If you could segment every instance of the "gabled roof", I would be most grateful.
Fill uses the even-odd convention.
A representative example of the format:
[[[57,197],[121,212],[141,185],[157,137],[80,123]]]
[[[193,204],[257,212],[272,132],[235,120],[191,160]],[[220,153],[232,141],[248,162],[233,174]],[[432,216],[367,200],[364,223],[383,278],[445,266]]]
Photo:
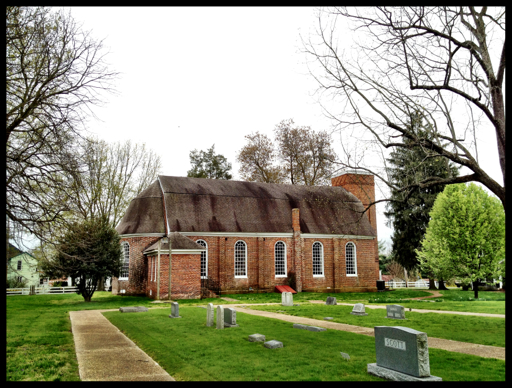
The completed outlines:
[[[172,250],[205,250],[205,248],[199,244],[187,237],[177,232],[175,232],[170,234],[171,242],[171,246]],[[168,240],[166,237],[162,242],[160,247],[161,251],[169,251],[169,245]],[[146,249],[143,253],[146,254],[147,252],[154,251],[158,250],[158,241],[157,241]]]
[[[362,204],[355,196],[342,187],[322,186],[318,187],[281,184],[269,184],[252,182],[166,176],[159,176],[158,180],[131,201],[125,215],[116,228],[120,235],[146,233],[166,233],[166,223],[172,232],[230,232],[253,233],[292,233],[292,208],[300,208],[300,225],[302,233],[375,236],[375,232],[370,225]]]

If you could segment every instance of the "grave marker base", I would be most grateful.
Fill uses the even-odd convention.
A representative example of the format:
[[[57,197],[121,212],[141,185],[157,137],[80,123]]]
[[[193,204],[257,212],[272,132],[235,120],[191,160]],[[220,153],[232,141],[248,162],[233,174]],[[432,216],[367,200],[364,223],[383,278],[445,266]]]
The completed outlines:
[[[375,362],[371,364],[367,364],[367,373],[389,380],[394,381],[414,381],[423,382],[438,381],[442,381],[442,378],[435,376],[431,375],[427,377],[418,377],[403,373],[390,369],[378,366]]]

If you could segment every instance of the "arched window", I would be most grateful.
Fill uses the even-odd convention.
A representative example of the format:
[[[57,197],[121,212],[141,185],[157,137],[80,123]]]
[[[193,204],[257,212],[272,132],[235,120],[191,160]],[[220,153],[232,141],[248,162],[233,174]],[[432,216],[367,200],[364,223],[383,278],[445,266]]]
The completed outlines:
[[[284,242],[282,241],[278,241],[275,245],[275,277],[286,277],[287,275],[287,270],[286,272],[287,267],[286,258],[287,260],[286,253],[286,246]]]
[[[119,279],[124,280],[128,279],[129,271],[129,249],[130,251],[129,245],[126,241],[121,244],[121,252],[123,261],[122,270],[121,268]]]
[[[313,263],[313,276],[324,276],[324,264],[323,245],[319,242],[315,242],[313,245],[312,249]]]
[[[195,242],[206,248],[206,251],[202,251],[201,254],[201,278],[206,279],[208,275],[208,247],[206,241],[202,240],[198,240]]]
[[[347,276],[356,276],[357,274],[356,250],[355,244],[349,241],[346,245],[345,249],[346,267],[346,272]]]
[[[237,241],[235,245],[234,253],[235,265],[235,278],[240,277],[247,277],[247,252],[246,243],[243,241]]]

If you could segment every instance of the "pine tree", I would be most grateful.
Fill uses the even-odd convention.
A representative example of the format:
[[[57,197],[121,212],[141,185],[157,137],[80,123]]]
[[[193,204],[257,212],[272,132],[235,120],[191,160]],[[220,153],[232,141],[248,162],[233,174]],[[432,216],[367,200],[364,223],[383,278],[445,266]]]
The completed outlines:
[[[421,112],[415,112],[410,116],[409,127],[420,137],[420,142],[415,142],[407,138],[402,139],[407,147],[398,147],[392,152],[387,160],[389,164],[387,171],[390,182],[395,185],[396,189],[391,189],[391,201],[387,203],[385,215],[388,219],[387,225],[393,228],[392,243],[392,259],[408,270],[417,267],[418,261],[415,250],[419,247],[429,221],[429,213],[438,194],[444,190],[445,185],[440,185],[424,188],[413,186],[404,190],[400,190],[416,183],[427,177],[432,176],[443,178],[458,176],[458,168],[447,159],[439,156],[434,156],[433,152],[421,145],[421,139],[426,138],[431,139],[432,135],[429,126],[423,124],[423,118]],[[430,280],[431,288],[435,288],[433,279]]]

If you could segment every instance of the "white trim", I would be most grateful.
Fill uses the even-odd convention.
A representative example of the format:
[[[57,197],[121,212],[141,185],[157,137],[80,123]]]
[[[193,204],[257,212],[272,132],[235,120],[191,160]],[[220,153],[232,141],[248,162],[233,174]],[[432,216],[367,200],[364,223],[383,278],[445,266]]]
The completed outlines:
[[[241,240],[237,240],[233,246],[234,248],[234,257],[233,255],[234,263],[234,277],[237,278],[246,278],[248,277],[247,268],[247,244],[245,241]],[[245,259],[244,257],[245,269],[245,275],[236,275],[236,246],[238,242],[242,242],[243,243],[245,248],[244,251]]]
[[[277,238],[292,238],[294,233],[247,232],[241,233],[243,232],[177,232],[185,236],[208,237],[216,237],[220,236],[225,237],[254,237]],[[320,239],[331,238],[354,239],[365,239],[372,240],[376,238],[375,236],[354,235],[334,234],[315,234],[301,233],[301,238],[309,238]],[[161,233],[142,233],[138,234],[130,234],[120,235],[121,238],[144,237],[166,237],[166,235]]]
[[[167,210],[165,200],[165,194],[160,178],[160,174],[157,179],[158,180],[162,195],[163,202],[164,206],[164,215],[167,227],[168,234],[169,233],[171,233],[169,226],[169,224],[167,214]]]
[[[357,256],[356,252],[357,252],[355,243],[351,241],[350,241],[345,244],[345,270],[347,267],[347,262],[346,251],[348,243],[353,245],[353,256],[354,264],[353,262],[355,274],[350,274],[346,273],[346,276],[349,277],[357,277]]]
[[[130,255],[131,249],[130,244],[126,241],[122,241],[120,245],[123,261],[123,267],[124,269],[125,257],[125,250],[124,246],[127,245],[128,247],[128,276],[124,277],[118,277],[118,280],[128,280],[129,278],[130,259]]]
[[[321,258],[322,270],[322,274],[318,275],[313,274],[313,277],[319,278],[320,277],[325,277],[324,266],[324,249],[323,244],[319,241],[315,241],[312,245],[312,263],[313,261],[312,272],[313,270],[314,264],[313,259],[314,261],[314,252],[313,248],[314,244],[319,243],[321,247]]]
[[[287,247],[285,242],[281,240],[278,240],[274,245],[274,272],[275,278],[280,278],[287,277]],[[276,272],[275,264],[276,262],[276,245],[280,242],[284,244],[284,266],[285,274],[283,275],[277,275]]]

